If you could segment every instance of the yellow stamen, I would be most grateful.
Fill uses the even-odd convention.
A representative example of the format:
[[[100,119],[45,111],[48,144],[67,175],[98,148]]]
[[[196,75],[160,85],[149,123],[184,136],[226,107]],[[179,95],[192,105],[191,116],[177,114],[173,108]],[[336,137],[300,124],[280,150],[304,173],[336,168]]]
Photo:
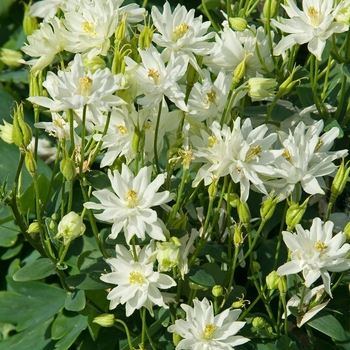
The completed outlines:
[[[174,36],[173,39],[174,42],[181,38],[185,35],[189,28],[189,27],[184,21],[182,24],[176,27],[175,28],[173,31]]]
[[[82,77],[84,78],[80,78],[79,82],[82,90],[82,95],[85,96],[89,95],[90,93],[90,88],[93,82],[91,78],[87,76]]]
[[[210,89],[212,90],[208,93],[207,92],[207,97],[206,102],[207,104],[211,102],[214,103],[215,103],[216,99],[216,91],[214,89]]]
[[[86,21],[82,23],[83,32],[88,35],[97,37],[97,34],[95,30],[95,23],[90,21]]]
[[[318,27],[320,23],[320,16],[318,12],[315,8],[316,7],[312,6],[308,8],[308,14],[310,21],[311,25],[314,27]]]
[[[259,144],[258,146],[254,146],[250,147],[250,148],[247,153],[246,156],[245,162],[248,162],[256,158],[262,151],[262,148]]]
[[[217,143],[217,139],[213,136],[209,136],[208,139],[209,143],[208,147],[210,148],[214,146],[215,143]]]
[[[211,340],[216,329],[216,327],[212,324],[208,324],[205,326],[204,335],[204,339],[207,340]]]
[[[323,143],[323,141],[320,137],[318,140],[317,146],[316,144],[314,152],[317,152],[322,145]]]
[[[157,69],[149,68],[148,71],[148,77],[154,78],[153,79],[155,84],[158,84],[158,79],[160,75],[159,71]]]
[[[129,275],[129,283],[132,284],[138,284],[140,285],[144,283],[144,278],[140,272],[136,271],[132,271]]]
[[[127,197],[126,198],[128,202],[128,206],[129,208],[133,208],[137,206],[137,192],[133,190],[129,190],[127,193]]]
[[[318,252],[322,252],[324,250],[328,248],[328,246],[326,246],[324,242],[318,241],[317,241],[314,246],[314,247]]]
[[[128,131],[126,127],[122,125],[118,126],[118,127],[120,134],[124,135],[128,133]]]
[[[288,149],[284,149],[283,154],[282,154],[287,160],[288,161],[292,164],[293,164],[292,160],[291,155]]]

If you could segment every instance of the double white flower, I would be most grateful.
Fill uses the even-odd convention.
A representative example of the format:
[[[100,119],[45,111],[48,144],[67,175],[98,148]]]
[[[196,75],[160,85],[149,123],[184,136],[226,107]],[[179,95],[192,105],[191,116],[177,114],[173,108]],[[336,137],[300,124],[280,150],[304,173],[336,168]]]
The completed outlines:
[[[108,174],[114,193],[108,189],[94,191],[93,195],[99,200],[101,204],[93,202],[87,202],[83,205],[89,209],[103,210],[103,212],[95,215],[96,218],[102,221],[113,224],[112,227],[110,237],[115,239],[123,228],[126,241],[128,244],[134,235],[143,240],[146,238],[145,233],[156,240],[160,240],[164,241],[166,239],[164,233],[167,232],[164,224],[157,216],[156,211],[150,208],[160,205],[162,205],[173,199],[174,195],[169,193],[169,191],[157,192],[160,187],[164,182],[165,178],[164,174],[160,174],[151,182],[152,167],[145,167],[141,169],[135,177],[127,165],[122,164],[122,172],[114,171],[113,173],[109,170]]]

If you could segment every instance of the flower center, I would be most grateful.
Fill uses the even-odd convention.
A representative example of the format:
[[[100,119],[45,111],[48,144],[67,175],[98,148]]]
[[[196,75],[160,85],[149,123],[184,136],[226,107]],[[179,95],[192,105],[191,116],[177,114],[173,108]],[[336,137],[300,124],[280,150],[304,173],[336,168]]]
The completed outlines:
[[[209,104],[210,102],[215,103],[216,99],[216,91],[214,89],[210,89],[212,90],[208,93],[207,92],[207,96],[206,103]]]
[[[90,93],[90,88],[93,82],[91,78],[87,76],[82,77],[84,78],[80,78],[79,82],[81,87],[81,94],[84,96],[88,96]]]
[[[328,248],[325,244],[324,242],[318,241],[317,241],[314,246],[315,249],[319,252],[321,252],[327,248]]]
[[[211,340],[213,336],[214,331],[215,333],[216,327],[212,324],[208,324],[205,326],[204,335],[204,339],[208,341],[209,340]]]
[[[283,154],[283,155],[287,160],[288,161],[292,164],[293,164],[292,160],[291,155],[288,149],[284,149]]]
[[[126,127],[122,125],[119,125],[118,127],[120,134],[124,135],[128,133],[128,131]]]
[[[308,15],[310,20],[310,24],[314,27],[318,27],[320,23],[320,16],[318,12],[315,8],[316,7],[312,6],[308,8]]]
[[[128,207],[131,208],[135,208],[137,205],[137,192],[133,190],[128,190],[126,198],[128,202]]]
[[[217,143],[217,139],[213,136],[209,136],[208,139],[209,143],[208,147],[210,148],[214,146],[215,143]]]
[[[180,25],[175,27],[175,29],[173,31],[174,36],[173,40],[174,42],[181,38],[185,35],[189,28],[189,26],[184,22]]]
[[[144,278],[142,274],[140,272],[136,271],[132,271],[129,275],[129,283],[132,284],[137,284],[142,285],[144,282]]]
[[[97,37],[97,34],[95,30],[95,26],[94,22],[88,21],[86,21],[82,23],[83,32],[88,35]]]
[[[160,75],[158,70],[157,69],[149,68],[148,71],[148,77],[154,78],[153,79],[155,84],[157,85],[158,83],[158,79]]]
[[[262,152],[262,148],[259,144],[258,146],[251,146],[246,155],[245,162],[248,162],[253,160]]]
[[[317,152],[321,146],[322,146],[323,142],[321,138],[319,138],[318,141],[317,146],[316,144],[314,152]]]

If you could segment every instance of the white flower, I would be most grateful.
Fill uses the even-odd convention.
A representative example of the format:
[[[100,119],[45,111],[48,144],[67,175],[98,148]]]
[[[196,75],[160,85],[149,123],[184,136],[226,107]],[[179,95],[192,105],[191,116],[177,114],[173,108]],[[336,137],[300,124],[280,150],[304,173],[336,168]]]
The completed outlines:
[[[235,335],[246,323],[237,321],[241,311],[239,310],[231,310],[227,309],[215,316],[212,304],[205,298],[201,301],[195,299],[193,308],[185,304],[181,304],[181,308],[186,311],[186,320],[176,320],[174,325],[168,327],[169,332],[178,334],[183,338],[176,347],[176,350],[185,350],[189,349],[194,350],[232,350],[233,347],[246,343],[250,339]]]
[[[210,23],[209,21],[202,23],[202,16],[194,18],[195,11],[193,8],[189,11],[183,6],[177,5],[172,14],[171,11],[170,4],[166,2],[163,7],[163,14],[160,13],[157,7],[153,6],[151,13],[154,25],[157,28],[158,32],[154,33],[152,39],[158,46],[165,47],[162,53],[162,56],[166,62],[170,59],[172,53],[174,53],[175,57],[182,55],[188,55],[191,64],[198,69],[199,68],[194,55],[203,55],[208,54],[213,45],[212,43],[208,43],[207,41],[214,36],[214,33],[207,33]]]
[[[65,246],[67,244],[84,233],[86,228],[85,224],[83,223],[83,219],[76,213],[72,211],[71,212],[65,215],[61,220],[58,225],[58,232],[56,236],[54,237],[57,239],[63,237],[64,243]]]
[[[316,287],[311,290],[307,288],[303,293],[302,306],[300,303],[301,301],[301,293],[293,295],[287,303],[287,317],[291,314],[289,307],[293,307],[298,308],[301,306],[301,311],[304,315],[301,317],[297,317],[297,325],[299,328],[306,323],[311,319],[319,312],[326,307],[330,300],[330,299],[323,303],[317,305],[308,310],[308,308],[311,302],[315,301],[323,294],[324,288],[324,284]],[[285,314],[283,314],[281,318],[285,318]]]
[[[58,8],[66,9],[68,2],[69,1],[71,4],[75,2],[75,0],[43,0],[42,1],[38,1],[31,5],[30,9],[29,14],[30,17],[34,17],[47,18],[55,16],[57,12]]]
[[[63,111],[67,109],[80,110],[86,105],[93,115],[98,116],[103,111],[109,111],[112,106],[120,105],[125,102],[121,99],[113,94],[119,88],[117,83],[121,75],[114,76],[108,68],[102,69],[98,69],[93,73],[84,70],[83,60],[81,55],[77,54],[74,59],[69,71],[59,71],[57,75],[51,72],[48,72],[46,80],[43,84],[47,90],[51,98],[40,96],[27,98],[30,102],[49,108],[53,112]]]
[[[75,53],[86,53],[87,57],[90,59],[98,55],[106,56],[110,45],[110,38],[114,33],[117,25],[118,17],[116,8],[115,8],[112,0],[97,1],[79,0],[77,9],[66,12],[64,18],[63,22],[68,31],[65,36],[69,42],[66,47],[66,50]]]
[[[184,101],[185,95],[181,90],[177,82],[186,72],[188,62],[182,55],[176,58],[172,55],[166,67],[161,55],[155,47],[153,45],[145,50],[139,49],[139,53],[142,59],[142,65],[139,66],[135,74],[139,84],[140,94],[146,95],[142,98],[138,98],[137,103],[150,107],[158,107],[159,103],[164,99],[164,96],[168,97],[178,108],[186,112],[188,109]],[[127,56],[125,60],[129,67],[133,67],[137,66],[137,63]]]
[[[50,164],[51,163],[56,159],[57,153],[57,148],[52,146],[49,140],[42,138],[37,139],[38,144],[37,153],[39,158],[41,158],[46,164]],[[33,137],[31,142],[28,146],[27,149],[33,152],[34,154],[35,146],[35,137]]]
[[[207,65],[212,72],[217,73],[223,68],[228,72],[233,72],[238,65],[245,59],[246,65],[246,72],[248,77],[255,77],[257,73],[266,74],[266,71],[273,71],[273,62],[271,56],[268,39],[264,32],[264,28],[260,26],[257,30],[254,25],[242,32],[233,31],[228,25],[225,25],[222,31],[215,38],[216,42],[209,56],[204,57],[203,63]]]
[[[294,1],[288,1],[289,6],[281,5],[284,8],[290,19],[282,19],[282,24],[274,19],[271,20],[274,25],[285,33],[291,33],[283,38],[274,49],[274,55],[279,55],[296,44],[303,44],[308,43],[308,50],[320,61],[327,40],[333,33],[341,33],[347,31],[349,27],[347,24],[336,22],[334,17],[337,15],[337,11],[334,12],[334,0],[303,0],[302,5],[304,11],[299,10]]]
[[[347,156],[347,150],[342,150],[330,152],[334,140],[339,134],[339,129],[335,127],[320,136],[323,128],[323,121],[321,120],[307,127],[302,121],[297,125],[293,131],[289,131],[289,134],[279,131],[278,133],[283,149],[284,147],[283,156],[276,159],[275,166],[278,168],[280,179],[265,182],[265,184],[271,187],[276,193],[286,197],[292,193],[296,184],[300,182],[300,184],[306,193],[313,194],[325,194],[321,187],[326,188],[323,177],[330,174],[338,167],[333,164],[333,160]]]
[[[93,192],[93,195],[102,203],[88,202],[83,205],[89,209],[102,209],[103,212],[94,216],[98,219],[113,224],[110,237],[115,239],[123,228],[125,237],[128,244],[134,235],[143,240],[145,239],[145,231],[151,237],[157,240],[165,240],[164,232],[167,231],[163,222],[157,216],[156,211],[151,209],[151,207],[162,205],[173,199],[174,195],[169,193],[169,191],[157,192],[159,188],[164,182],[165,178],[164,174],[160,174],[151,182],[152,167],[143,167],[135,177],[128,167],[123,162],[121,174],[117,171],[112,172],[109,170],[108,174],[114,193],[108,189],[104,189]]]
[[[277,271],[278,275],[288,275],[297,273],[302,271],[306,287],[308,287],[320,277],[322,278],[325,290],[332,297],[331,288],[331,280],[328,271],[335,272],[345,271],[350,268],[350,260],[346,259],[350,246],[346,241],[346,234],[342,232],[333,236],[333,222],[329,221],[323,223],[320,218],[315,218],[311,226],[310,230],[304,230],[299,223],[296,227],[297,234],[286,231],[283,231],[283,238],[286,245],[291,252],[290,257],[290,261],[279,267]]]
[[[225,124],[221,130],[219,123],[214,122],[211,128],[213,133],[211,137],[201,130],[203,141],[196,137],[191,138],[194,147],[193,154],[199,158],[194,161],[201,161],[205,160],[206,162],[198,172],[193,184],[195,187],[203,178],[205,185],[210,184],[213,180],[229,174],[235,183],[240,183],[241,197],[242,203],[247,201],[251,182],[260,192],[268,194],[259,175],[272,176],[276,174],[275,169],[270,166],[283,151],[269,149],[278,137],[273,133],[264,137],[268,129],[266,125],[262,125],[254,129],[249,118],[245,119],[242,125],[239,116],[234,122],[232,131]]]
[[[26,44],[21,48],[23,52],[32,57],[39,57],[41,58],[22,62],[32,66],[31,72],[36,73],[42,70],[51,63],[57,54],[66,49],[68,42],[63,35],[65,30],[60,21],[56,16],[43,21],[40,25],[40,28],[36,30],[30,35],[27,38],[29,44]]]
[[[177,284],[171,277],[161,273],[153,271],[153,263],[149,263],[149,246],[144,247],[139,254],[136,261],[130,252],[123,245],[116,245],[116,258],[105,259],[110,266],[113,272],[102,275],[100,278],[104,282],[118,285],[109,292],[107,298],[110,302],[110,309],[114,309],[120,304],[125,304],[126,308],[126,316],[128,317],[137,309],[145,306],[153,316],[153,305],[157,305],[166,308],[168,308],[164,301],[162,294],[158,289],[168,289]]]

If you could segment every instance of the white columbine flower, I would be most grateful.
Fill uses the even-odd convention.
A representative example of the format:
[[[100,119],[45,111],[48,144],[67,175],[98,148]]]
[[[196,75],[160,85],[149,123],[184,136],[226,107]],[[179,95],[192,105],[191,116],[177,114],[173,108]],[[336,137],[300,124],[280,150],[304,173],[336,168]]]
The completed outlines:
[[[286,197],[292,193],[296,184],[299,183],[307,194],[325,194],[321,187],[326,188],[323,176],[331,174],[337,167],[333,162],[333,160],[347,156],[347,150],[341,150],[333,152],[329,151],[333,144],[334,139],[339,135],[339,129],[335,127],[320,136],[323,128],[323,121],[321,120],[307,127],[302,121],[297,125],[293,131],[289,131],[289,134],[281,131],[277,132],[279,136],[283,149],[284,147],[283,156],[276,159],[275,166],[278,168],[280,179],[265,182],[275,191],[276,195],[280,194]]]
[[[139,49],[139,53],[142,59],[142,64],[138,66],[138,64],[129,57],[125,57],[125,60],[129,67],[139,66],[135,74],[139,84],[139,95],[144,94],[144,97],[138,98],[136,103],[149,107],[158,107],[159,103],[164,99],[164,96],[168,97],[178,108],[186,112],[188,109],[184,101],[185,95],[181,90],[177,82],[186,72],[188,61],[182,55],[176,58],[172,54],[167,66],[166,66],[158,50],[153,45],[145,50]]]
[[[345,271],[350,268],[350,261],[347,257],[350,247],[346,240],[346,234],[341,232],[333,236],[333,222],[329,221],[323,223],[320,218],[315,218],[311,226],[310,230],[304,230],[299,223],[296,227],[297,233],[292,233],[287,231],[283,231],[283,238],[286,245],[291,252],[290,257],[290,261],[279,267],[277,271],[278,275],[288,275],[297,273],[302,271],[305,282],[305,286],[309,287],[320,277],[322,278],[325,290],[332,297],[331,288],[331,279],[328,271],[333,272],[338,272]]]
[[[308,50],[320,61],[327,40],[333,33],[341,33],[347,31],[349,27],[347,24],[334,21],[338,11],[334,11],[334,0],[303,0],[302,4],[303,12],[299,9],[294,1],[288,1],[289,6],[281,5],[285,10],[290,19],[281,19],[282,24],[274,19],[271,20],[274,25],[282,31],[290,34],[283,38],[274,49],[274,55],[279,55],[296,44],[303,44],[308,43]]]
[[[170,5],[167,1],[163,7],[163,14],[161,14],[157,7],[153,6],[151,13],[154,25],[157,28],[158,32],[154,33],[152,40],[159,46],[166,47],[162,53],[165,61],[169,61],[172,52],[176,57],[180,55],[187,55],[189,58],[192,65],[198,69],[199,68],[194,55],[207,55],[214,44],[206,42],[214,36],[214,32],[210,33],[206,33],[211,23],[209,21],[202,23],[202,16],[194,18],[195,10],[192,8],[189,12],[185,7],[178,4],[172,14],[171,11]]]
[[[32,66],[31,72],[36,73],[42,70],[51,63],[57,54],[66,49],[68,43],[63,34],[66,31],[62,25],[61,21],[56,16],[43,21],[40,25],[40,28],[36,30],[30,35],[27,38],[29,44],[26,44],[21,48],[23,52],[32,57],[40,57],[37,59],[33,59],[22,63]]]
[[[250,340],[236,334],[246,323],[237,321],[241,311],[239,310],[231,310],[227,309],[215,316],[212,304],[205,298],[201,301],[195,298],[193,308],[185,304],[181,304],[181,308],[186,311],[186,320],[176,320],[174,325],[168,327],[169,332],[178,334],[183,338],[176,347],[176,350],[185,350],[189,349],[198,350],[232,350],[233,347],[246,343]]]
[[[150,208],[169,202],[175,196],[167,191],[157,192],[160,187],[164,182],[165,178],[164,174],[160,174],[151,182],[152,167],[143,167],[135,177],[127,166],[128,165],[122,164],[122,170],[120,174],[117,170],[112,173],[109,169],[108,174],[114,193],[110,189],[105,189],[94,191],[93,195],[99,200],[101,204],[90,202],[85,203],[84,206],[89,209],[103,210],[103,212],[95,215],[97,219],[113,224],[110,236],[113,240],[123,228],[126,241],[128,244],[134,235],[143,240],[145,239],[145,233],[148,232],[149,236],[157,240],[165,240],[164,232],[167,231],[163,222],[157,216],[156,211]]]
[[[63,238],[64,242],[64,246],[65,245],[69,243],[76,238],[82,235],[85,231],[86,227],[81,216],[80,216],[76,213],[72,211],[71,212],[65,215],[61,220],[58,225],[58,232],[56,236],[55,237],[56,239]]]
[[[57,75],[51,72],[48,72],[46,80],[43,84],[47,90],[51,98],[40,96],[27,98],[30,102],[49,108],[53,112],[63,111],[67,109],[80,110],[85,106],[96,116],[100,115],[102,111],[108,111],[114,106],[124,104],[122,99],[113,94],[119,88],[117,83],[121,76],[120,75],[114,76],[108,68],[102,69],[97,69],[93,74],[89,71],[85,71],[81,54],[76,54],[69,71],[59,71]]]
[[[112,272],[102,275],[101,280],[107,283],[118,285],[108,293],[107,299],[110,300],[110,309],[114,309],[120,304],[125,304],[126,308],[126,316],[128,317],[137,309],[145,306],[153,316],[153,305],[157,305],[165,308],[169,307],[165,304],[163,295],[158,289],[168,289],[176,285],[175,281],[170,276],[157,272],[153,271],[153,263],[149,263],[150,249],[146,245],[139,253],[136,262],[130,252],[123,245],[116,245],[116,258],[110,258],[105,261],[110,265]]]

